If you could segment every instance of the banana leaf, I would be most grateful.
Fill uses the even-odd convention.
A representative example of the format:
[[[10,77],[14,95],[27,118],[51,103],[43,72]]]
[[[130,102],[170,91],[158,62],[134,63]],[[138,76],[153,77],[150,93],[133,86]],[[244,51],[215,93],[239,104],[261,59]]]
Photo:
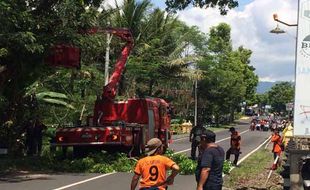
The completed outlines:
[[[71,109],[75,109],[75,107],[68,103],[64,101],[50,98],[42,98],[44,99],[39,99],[42,101],[46,103],[57,105],[64,106]]]
[[[36,98],[38,99],[49,98],[47,97],[51,98],[64,99],[68,100],[67,99],[69,98],[65,95],[66,94],[60,93],[49,91],[45,92],[41,92],[36,94]]]

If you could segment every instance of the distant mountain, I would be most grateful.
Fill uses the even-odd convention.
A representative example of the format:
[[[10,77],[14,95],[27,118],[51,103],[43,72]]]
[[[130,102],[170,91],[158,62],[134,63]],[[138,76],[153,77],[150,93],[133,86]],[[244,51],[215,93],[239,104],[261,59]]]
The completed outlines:
[[[271,82],[263,81],[259,81],[256,92],[259,94],[262,94],[268,91],[275,85],[282,82],[289,82],[287,81],[281,81]],[[291,85],[294,86],[294,82],[290,81]]]
[[[257,92],[258,94],[262,94],[268,91],[272,88],[272,86],[280,82],[271,82],[263,81],[259,81],[257,88]]]

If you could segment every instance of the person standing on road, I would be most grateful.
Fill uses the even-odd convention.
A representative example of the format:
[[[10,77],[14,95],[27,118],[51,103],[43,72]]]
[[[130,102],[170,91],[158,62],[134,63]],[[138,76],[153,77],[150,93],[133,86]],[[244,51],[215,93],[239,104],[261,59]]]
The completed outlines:
[[[136,187],[139,180],[140,176],[142,176],[139,186],[139,190],[166,190],[168,185],[172,185],[174,181],[175,176],[179,173],[179,166],[173,161],[167,157],[162,156],[163,152],[163,145],[160,139],[156,138],[153,138],[148,141],[146,146],[148,149],[147,156],[139,160],[136,165],[134,172],[135,173],[132,179],[131,184],[131,190],[135,190]],[[166,170],[173,170],[170,176],[166,179]]]
[[[223,149],[223,148],[216,144],[215,145],[216,134],[213,132],[209,130],[205,130],[201,136],[201,139],[200,146],[203,151],[203,152],[200,158],[199,156],[197,168],[195,174],[196,176],[197,186],[196,190],[221,190],[222,188],[223,181],[222,174],[224,161],[224,157],[225,153]]]
[[[190,132],[189,139],[189,140],[191,143],[191,158],[192,160],[196,160],[196,151],[198,146],[200,142],[200,137],[202,133],[202,132],[204,129],[202,123],[197,123],[197,125],[192,128]]]
[[[234,127],[230,127],[229,131],[231,132],[231,139],[230,143],[231,147],[227,150],[226,155],[226,160],[230,160],[230,155],[233,154],[234,154],[235,158],[233,162],[234,165],[237,165],[238,160],[240,153],[241,137],[239,133],[239,132],[236,131]]]

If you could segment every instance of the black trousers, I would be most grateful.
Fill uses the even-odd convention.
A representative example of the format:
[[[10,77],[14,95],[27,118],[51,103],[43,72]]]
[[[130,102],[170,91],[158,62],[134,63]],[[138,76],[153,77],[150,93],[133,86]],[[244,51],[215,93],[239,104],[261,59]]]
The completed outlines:
[[[237,164],[240,153],[240,150],[231,148],[229,148],[226,153],[226,160],[230,160],[230,155],[233,154],[234,154],[235,158],[233,162],[234,166],[235,165]]]
[[[222,185],[218,185],[214,186],[205,186],[204,185],[203,190],[222,190]]]
[[[199,144],[199,142],[194,140],[193,139],[191,146],[191,156],[192,160],[196,160],[196,151]]]

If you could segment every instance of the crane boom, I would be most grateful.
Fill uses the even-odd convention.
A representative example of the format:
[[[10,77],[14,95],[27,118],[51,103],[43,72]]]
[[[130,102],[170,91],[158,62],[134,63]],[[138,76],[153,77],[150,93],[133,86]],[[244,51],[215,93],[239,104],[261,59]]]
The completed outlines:
[[[116,97],[117,87],[119,82],[122,74],[124,70],[128,57],[132,49],[134,44],[133,39],[131,32],[127,29],[121,29],[109,28],[104,30],[120,38],[126,42],[122,49],[121,54],[118,58],[115,65],[115,68],[109,80],[108,84],[103,87],[102,99],[105,99],[112,100]]]

